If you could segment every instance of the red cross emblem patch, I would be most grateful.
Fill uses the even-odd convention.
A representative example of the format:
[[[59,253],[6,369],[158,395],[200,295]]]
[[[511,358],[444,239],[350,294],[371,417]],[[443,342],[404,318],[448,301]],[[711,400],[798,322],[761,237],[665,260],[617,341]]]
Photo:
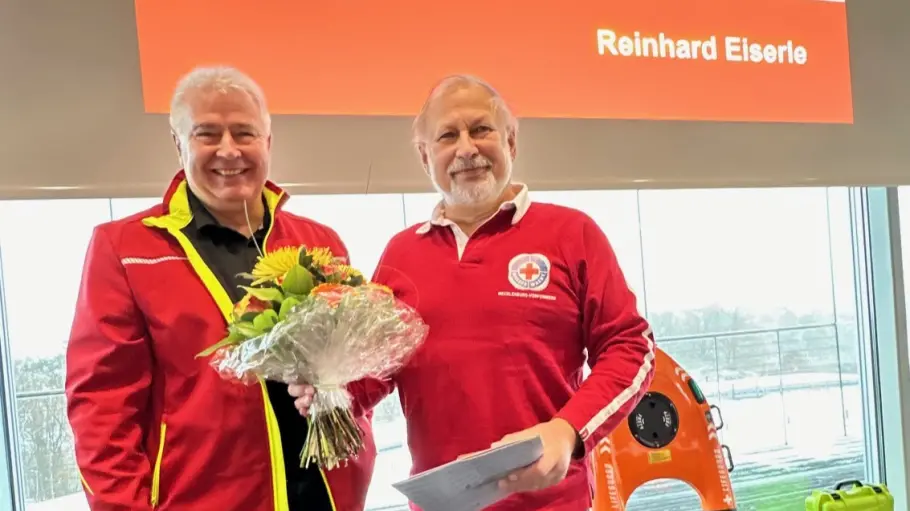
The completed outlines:
[[[547,257],[541,254],[520,254],[511,259],[509,266],[509,281],[515,288],[524,291],[542,291],[548,286],[551,266]]]

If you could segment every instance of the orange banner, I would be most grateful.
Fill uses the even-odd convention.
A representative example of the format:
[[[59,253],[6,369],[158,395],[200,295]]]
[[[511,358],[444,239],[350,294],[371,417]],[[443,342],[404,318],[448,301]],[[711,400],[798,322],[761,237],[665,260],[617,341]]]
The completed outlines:
[[[445,75],[465,72],[481,76],[499,89],[521,117],[844,123],[853,122],[845,3],[841,1],[813,0],[463,0],[453,3],[412,0],[332,0],[319,2],[276,0],[135,0],[145,107],[148,112],[165,113],[177,78],[199,64],[233,64],[253,76],[265,89],[272,113],[324,115],[414,115],[433,84]]]

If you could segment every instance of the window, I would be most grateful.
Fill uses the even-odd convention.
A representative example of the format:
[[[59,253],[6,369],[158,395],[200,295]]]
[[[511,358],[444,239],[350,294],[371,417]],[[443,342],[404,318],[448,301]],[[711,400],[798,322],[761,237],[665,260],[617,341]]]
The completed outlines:
[[[910,186],[902,186],[898,187],[899,207],[899,215],[901,246],[904,285],[905,289],[905,299],[910,304],[910,293],[906,292],[910,289],[910,256]],[[910,330],[910,324],[907,329]]]
[[[134,214],[139,213],[162,202],[161,197],[154,197],[150,198],[120,198],[111,200],[111,215],[114,220],[121,219]]]
[[[589,214],[606,231],[641,309],[653,324],[659,345],[696,377],[710,401],[721,408],[726,426],[721,432],[721,440],[730,447],[736,466],[732,476],[741,509],[785,510],[799,507],[807,492],[846,479],[864,479],[870,459],[865,458],[861,388],[868,384],[860,378],[852,236],[846,188],[644,191],[531,191],[532,200],[573,206]],[[140,211],[159,202],[158,198],[0,202],[0,262],[10,350],[13,356],[18,448],[23,474],[21,480],[28,511],[57,510],[88,511],[74,465],[72,442],[63,406],[63,357],[87,243],[94,225]],[[439,195],[421,194],[293,196],[285,208],[333,227],[347,245],[354,265],[371,274],[388,239],[404,228],[428,219]],[[383,401],[373,418],[379,456],[366,504],[369,510],[405,510],[407,501],[390,485],[408,476],[410,468],[405,426],[396,394]],[[629,511],[698,510],[694,491],[677,482],[655,481],[634,492]],[[48,222],[37,236],[29,231],[42,221]],[[910,220],[903,221],[904,232],[910,232]],[[766,481],[774,474],[774,488]]]
[[[85,251],[94,226],[111,218],[110,203],[107,199],[80,200],[10,201],[0,203],[0,242],[10,351],[13,359],[18,451],[22,473],[21,488],[29,511],[42,510],[41,503],[52,505],[54,509],[80,509],[71,503],[80,503],[82,509],[87,509],[76,470],[71,432],[65,415],[64,382],[64,354],[80,280]]]
[[[369,278],[379,263],[382,252],[390,238],[405,228],[404,202],[401,195],[336,195],[320,196],[307,195],[303,196],[291,196],[285,207],[287,211],[307,217],[332,227],[339,235],[349,250],[352,264]],[[393,509],[397,506],[406,506],[407,500],[390,485],[408,477],[411,463],[406,446],[404,421],[397,394],[395,392],[378,405],[373,418],[374,435],[378,453],[372,482],[367,497],[367,509]]]
[[[591,217],[606,234],[630,287],[638,298],[638,308],[641,313],[647,315],[647,305],[642,254],[642,247],[639,223],[639,210],[638,191],[544,191],[530,193],[533,201],[548,202],[581,210]]]
[[[403,205],[401,195],[332,195],[324,196],[290,196],[285,206],[287,211],[310,218],[329,226],[336,231],[348,248],[352,265],[361,270],[367,278],[371,276],[389,239],[404,228]]]
[[[608,235],[631,288],[639,297],[639,308],[652,321],[659,345],[698,379],[710,400],[721,408],[726,425],[720,437],[731,449],[736,467],[732,475],[740,508],[759,505],[768,510],[798,508],[809,491],[846,479],[863,479],[868,461],[864,458],[862,408],[858,362],[859,344],[855,315],[854,266],[847,189],[809,189],[626,191],[531,191],[532,199],[578,208],[592,217]],[[629,511],[688,510],[700,508],[694,491],[678,482],[656,481],[637,490],[629,503]],[[408,225],[427,219],[438,198],[436,194],[405,195],[405,214]],[[769,473],[777,476],[773,489],[766,484]],[[756,414],[766,419],[757,427]]]
[[[406,194],[403,196],[404,206],[405,222],[408,226],[429,221],[435,208],[440,201],[440,197],[438,193],[416,193],[414,194]]]
[[[710,401],[721,408],[725,424],[720,437],[731,449],[736,467],[731,475],[740,508],[787,509],[798,507],[811,489],[827,487],[839,480],[865,478],[867,460],[863,458],[862,404],[860,389],[852,256],[847,189],[806,189],[647,191],[639,192],[646,307],[660,347],[678,361],[700,383]],[[680,485],[657,482],[638,490],[629,509],[698,509],[694,493]],[[774,473],[773,487],[766,478]]]

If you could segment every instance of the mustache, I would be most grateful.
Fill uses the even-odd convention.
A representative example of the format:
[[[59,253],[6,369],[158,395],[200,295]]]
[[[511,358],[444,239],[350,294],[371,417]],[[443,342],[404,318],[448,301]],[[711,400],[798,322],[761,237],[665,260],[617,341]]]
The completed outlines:
[[[492,162],[487,158],[481,155],[477,155],[471,158],[456,158],[448,167],[447,171],[450,175],[464,171],[487,167],[492,167]]]

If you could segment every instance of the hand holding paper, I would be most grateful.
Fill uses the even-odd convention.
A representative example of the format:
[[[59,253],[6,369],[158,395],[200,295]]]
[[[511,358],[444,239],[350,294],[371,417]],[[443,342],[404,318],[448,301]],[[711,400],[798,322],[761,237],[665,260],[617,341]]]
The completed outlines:
[[[501,480],[499,484],[500,488],[509,493],[541,490],[559,483],[566,477],[572,457],[577,445],[578,435],[574,428],[566,421],[557,418],[522,431],[507,435],[500,441],[493,444],[494,447],[527,439],[539,437],[542,442],[542,456],[532,465],[514,471]]]
[[[507,443],[489,450],[469,455],[447,464],[414,476],[393,486],[424,511],[478,511],[508,496],[509,492],[501,487],[499,483],[502,478],[524,467],[532,466],[543,454],[543,444],[540,438],[534,437],[511,443]]]

